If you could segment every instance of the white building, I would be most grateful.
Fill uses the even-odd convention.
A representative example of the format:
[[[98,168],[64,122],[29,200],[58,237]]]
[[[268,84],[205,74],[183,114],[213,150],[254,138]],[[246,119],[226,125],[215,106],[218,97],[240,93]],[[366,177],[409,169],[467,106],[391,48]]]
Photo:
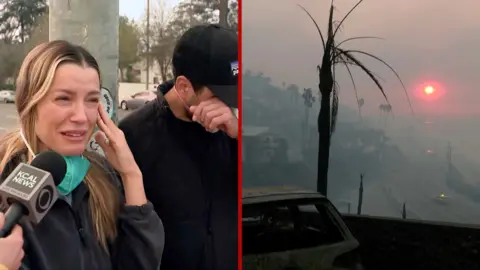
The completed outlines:
[[[149,79],[148,77],[149,84],[152,84],[157,85],[162,82],[161,72],[160,71],[160,67],[156,61],[151,61],[149,71]],[[147,79],[147,75],[146,60],[142,60],[133,65],[133,69],[134,73],[137,77],[140,83],[146,83]],[[171,71],[168,72],[171,73]]]

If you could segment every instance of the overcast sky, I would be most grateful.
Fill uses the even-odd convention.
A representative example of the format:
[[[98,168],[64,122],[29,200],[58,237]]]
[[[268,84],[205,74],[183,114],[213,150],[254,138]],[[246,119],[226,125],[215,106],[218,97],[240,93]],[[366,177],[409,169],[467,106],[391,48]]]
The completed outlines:
[[[138,19],[142,18],[145,13],[147,0],[120,0],[119,4],[120,6],[120,15],[125,15],[132,19]],[[151,8],[155,6],[159,5],[159,3],[164,2],[167,8],[171,8],[181,2],[181,0],[150,0]]]
[[[379,56],[392,65],[400,74],[406,85],[417,112],[460,114],[480,114],[480,67],[480,58],[476,51],[480,46],[480,20],[478,16],[480,0],[462,0],[460,4],[450,0],[396,0],[365,0],[344,24],[340,39],[357,36],[379,36],[387,40],[364,40],[347,43],[344,48],[361,49]],[[318,81],[315,68],[320,62],[322,53],[320,39],[311,21],[295,4],[303,4],[314,16],[325,32],[330,0],[244,0],[243,5],[243,58],[244,68],[250,69],[254,72],[262,71],[280,85],[282,81],[297,84],[300,88],[309,87],[316,88]],[[396,114],[409,112],[405,97],[394,76],[386,69],[372,61],[366,60],[366,64],[388,82],[384,84]],[[378,110],[378,105],[383,102],[379,93],[363,74],[355,72],[361,97],[365,98],[365,109]],[[351,83],[343,70],[340,78],[341,92],[341,102],[352,105],[355,101]],[[336,0],[336,18],[340,18],[355,4],[355,0]],[[425,84],[433,84],[437,89],[437,93],[428,97],[422,91]]]

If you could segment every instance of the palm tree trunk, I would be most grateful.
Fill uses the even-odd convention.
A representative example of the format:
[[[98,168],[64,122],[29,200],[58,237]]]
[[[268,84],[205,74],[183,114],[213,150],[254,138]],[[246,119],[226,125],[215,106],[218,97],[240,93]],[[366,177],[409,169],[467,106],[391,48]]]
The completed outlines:
[[[301,133],[301,143],[302,151],[304,151],[306,146],[306,132],[305,132],[307,124],[307,107],[304,108],[305,112],[305,117],[303,122],[302,120]]]
[[[317,166],[317,191],[327,197],[328,174],[329,164],[329,157],[331,133],[331,105],[330,100],[334,85],[334,79],[332,71],[332,63],[329,61],[330,57],[328,54],[324,54],[322,65],[319,71],[319,91],[321,95],[321,106],[317,121],[319,136],[319,144]]]
[[[330,101],[331,92],[327,91],[321,94],[321,105],[320,112],[318,118],[319,145],[318,153],[317,182],[317,191],[326,196],[327,194],[328,175],[329,161],[330,139],[331,139],[330,128],[330,112],[331,114]]]
[[[308,135],[309,119],[309,109],[307,106],[305,110],[306,118],[305,118],[304,135],[304,148],[308,148]]]

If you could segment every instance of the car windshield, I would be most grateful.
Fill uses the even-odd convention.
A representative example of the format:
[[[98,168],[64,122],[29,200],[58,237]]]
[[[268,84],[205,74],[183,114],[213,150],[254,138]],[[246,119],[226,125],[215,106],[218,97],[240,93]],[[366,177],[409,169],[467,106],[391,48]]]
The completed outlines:
[[[321,38],[314,24],[304,10],[291,1],[266,0],[262,1],[244,1],[243,6],[243,102],[243,186],[245,190],[261,187],[289,186],[327,193],[328,197],[341,213],[472,224],[480,224],[480,119],[479,94],[476,90],[480,83],[477,62],[471,60],[471,53],[480,43],[471,33],[459,29],[479,29],[480,23],[473,11],[480,9],[480,2],[470,1],[460,6],[447,6],[447,1],[439,1],[437,5],[445,7],[444,11],[431,12],[431,6],[421,3],[410,3],[374,0],[362,2],[345,21],[336,33],[330,55],[325,54]],[[318,24],[325,40],[331,40],[327,31],[330,6],[330,1],[301,1]],[[336,26],[355,3],[348,1],[335,1],[332,26]],[[462,18],[448,36],[443,31],[453,27],[444,19],[452,9],[462,14]],[[422,16],[411,16],[412,9]],[[428,19],[430,24],[420,23]]]

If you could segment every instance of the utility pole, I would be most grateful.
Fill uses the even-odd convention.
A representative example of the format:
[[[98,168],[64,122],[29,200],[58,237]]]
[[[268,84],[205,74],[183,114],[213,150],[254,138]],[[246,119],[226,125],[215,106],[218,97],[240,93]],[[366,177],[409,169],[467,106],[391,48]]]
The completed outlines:
[[[147,0],[147,9],[146,20],[147,18],[146,27],[146,41],[147,45],[146,52],[146,90],[149,90],[149,85],[150,57],[150,0]]]
[[[49,40],[65,40],[77,45],[80,45],[87,49],[96,59],[100,68],[102,79],[102,86],[111,92],[113,101],[113,119],[117,121],[116,110],[118,103],[118,85],[119,87],[118,74],[119,44],[118,36],[119,30],[119,0],[49,0]]]

